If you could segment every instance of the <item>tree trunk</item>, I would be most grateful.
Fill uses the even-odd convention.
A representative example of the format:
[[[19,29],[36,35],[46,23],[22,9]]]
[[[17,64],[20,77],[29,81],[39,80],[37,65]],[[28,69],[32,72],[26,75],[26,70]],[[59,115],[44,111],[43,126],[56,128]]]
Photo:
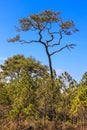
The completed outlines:
[[[49,47],[45,46],[46,52],[48,59],[50,72],[51,79],[53,80],[53,71],[51,58],[50,54],[48,50],[48,48]]]

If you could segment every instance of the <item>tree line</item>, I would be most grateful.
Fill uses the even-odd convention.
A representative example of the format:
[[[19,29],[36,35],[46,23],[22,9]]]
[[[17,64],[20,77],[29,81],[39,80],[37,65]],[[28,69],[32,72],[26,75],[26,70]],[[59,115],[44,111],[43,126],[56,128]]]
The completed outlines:
[[[0,65],[0,118],[0,129],[3,130],[34,130],[61,130],[74,129],[78,127],[80,130],[80,125],[85,130],[85,129],[87,122],[87,72],[84,73],[80,82],[78,83],[77,84],[76,80],[71,77],[69,73],[65,72],[63,73],[59,76],[57,76],[55,70],[53,70],[53,82],[54,87],[52,87],[52,80],[50,76],[49,67],[45,65],[43,65],[38,61],[31,57],[27,58],[22,55],[14,55],[14,56],[7,59],[4,63]]]

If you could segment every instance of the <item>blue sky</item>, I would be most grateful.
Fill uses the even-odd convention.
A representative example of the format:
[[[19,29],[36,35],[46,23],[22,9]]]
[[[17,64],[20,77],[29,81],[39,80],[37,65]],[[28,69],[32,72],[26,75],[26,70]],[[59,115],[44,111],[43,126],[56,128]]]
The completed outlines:
[[[39,13],[40,12],[44,10],[49,9],[55,11],[61,11],[63,19],[67,20],[71,19],[75,21],[76,27],[80,30],[79,32],[75,34],[70,38],[69,39],[71,42],[76,44],[76,47],[72,50],[71,51],[65,50],[60,53],[59,53],[52,57],[53,64],[53,68],[56,69],[57,73],[59,73],[62,71],[66,71],[72,75],[72,77],[79,81],[84,73],[85,72],[87,71],[87,26],[87,1],[85,0],[81,1],[77,0],[52,0],[30,0],[0,0],[0,63],[2,63],[7,58],[17,54],[22,54],[26,56],[27,57],[32,56],[38,60],[41,61],[42,64],[44,64],[48,65],[48,60],[46,56],[45,51],[42,46],[38,45],[22,45],[19,43],[18,42],[13,44],[7,42],[7,39],[16,35],[15,26],[16,25],[18,25],[18,20],[21,18],[29,16],[29,14]]]

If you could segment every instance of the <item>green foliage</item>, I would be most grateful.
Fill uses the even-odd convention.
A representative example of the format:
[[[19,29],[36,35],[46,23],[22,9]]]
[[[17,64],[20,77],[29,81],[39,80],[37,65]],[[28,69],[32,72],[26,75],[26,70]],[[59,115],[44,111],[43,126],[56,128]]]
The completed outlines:
[[[82,110],[83,108],[86,112],[87,108],[87,86],[81,86],[78,88],[77,89],[75,93],[75,95],[72,101],[71,112],[72,116],[74,113],[74,116],[79,116],[79,113],[83,111]]]
[[[12,80],[2,80],[4,76],[0,76],[2,77],[0,83],[0,125],[4,124],[2,129],[6,127],[6,129],[12,129],[16,130],[16,129],[20,130],[31,126],[35,129],[40,129],[39,127],[44,128],[42,127],[50,129],[49,126],[53,129],[59,129],[62,127],[69,128],[73,127],[73,125],[80,122],[84,124],[85,123],[87,122],[86,120],[87,110],[87,85],[82,82],[82,79],[78,85],[77,82],[66,72],[65,72],[60,76],[58,78],[54,70],[54,74],[53,81],[48,73],[48,69],[35,60],[31,58],[25,58],[24,56],[18,55],[8,59],[10,59],[11,60],[6,60],[4,64],[2,65],[6,68],[5,69],[1,69],[3,70],[1,74],[3,75],[6,70],[10,70],[9,71],[9,77],[12,73],[20,73],[17,75],[13,77]],[[14,63],[10,69],[10,61]],[[28,64],[29,63],[31,64],[26,66],[26,60]],[[8,73],[6,76],[6,73],[4,78],[8,77]],[[21,58],[25,59],[21,62]],[[43,75],[39,75],[41,74],[43,70]],[[33,69],[28,68],[31,66]],[[83,81],[85,81],[86,77],[85,77]],[[20,71],[18,72],[18,71],[20,67]],[[13,123],[14,125],[15,123],[15,129],[14,127]],[[19,58],[20,56],[20,60],[18,60]],[[7,65],[7,61],[9,61],[8,63]],[[37,68],[37,72],[35,71]],[[38,75],[38,71],[39,69],[39,73]],[[55,126],[53,125],[56,124]]]
[[[85,72],[82,77],[81,82],[82,84],[87,86],[87,72]]]
[[[22,55],[16,55],[12,57],[7,59],[4,64],[5,65],[0,65],[0,67],[2,71],[1,75],[3,75],[6,80],[11,80],[17,78],[15,77],[19,77],[22,71],[22,69],[26,69],[31,76],[35,77],[39,76],[41,77],[46,73],[48,69],[47,66],[45,66],[41,65],[41,64],[40,62],[35,60],[34,58],[30,57],[31,58],[26,58]]]
[[[10,114],[11,112],[11,116],[13,113],[13,117],[15,113],[17,115],[22,111],[24,111],[22,110],[28,108],[28,106],[32,103],[34,103],[35,99],[34,100],[35,96],[33,79],[31,79],[31,78],[26,70],[22,70],[22,72],[20,76],[10,83],[8,84],[6,88],[10,99],[11,101],[11,109],[12,107]]]

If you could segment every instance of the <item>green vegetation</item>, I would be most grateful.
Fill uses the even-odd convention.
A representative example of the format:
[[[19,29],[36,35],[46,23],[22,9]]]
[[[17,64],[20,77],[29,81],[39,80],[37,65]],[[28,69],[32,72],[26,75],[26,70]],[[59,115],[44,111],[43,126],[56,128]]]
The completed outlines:
[[[1,70],[0,75],[0,129],[3,130],[23,130],[27,129],[32,130],[43,130],[41,129],[48,130],[59,130],[64,129],[68,130],[69,129],[73,129],[73,130],[80,127],[80,124],[84,129],[87,122],[87,76],[86,72],[82,77],[81,82],[77,83],[67,72],[62,73],[60,76],[56,76],[55,70],[53,74],[54,87],[52,87],[52,80],[47,66],[43,65],[39,62],[32,58],[26,58],[22,55],[16,55],[12,57],[7,59],[3,65],[0,65]]]

